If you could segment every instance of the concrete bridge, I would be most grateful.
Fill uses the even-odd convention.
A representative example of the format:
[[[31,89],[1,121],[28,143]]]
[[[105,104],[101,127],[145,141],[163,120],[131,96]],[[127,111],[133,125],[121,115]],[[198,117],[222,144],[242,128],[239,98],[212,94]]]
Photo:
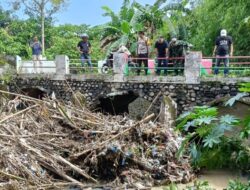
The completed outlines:
[[[161,102],[161,98],[156,97],[160,94],[168,97],[172,100],[177,103],[178,114],[188,110],[193,106],[204,105],[216,99],[228,96],[233,96],[238,93],[239,83],[244,82],[250,82],[250,77],[234,78],[213,77],[211,78],[202,78],[200,74],[200,64],[202,57],[200,52],[194,52],[187,55],[185,59],[185,69],[184,76],[125,76],[120,69],[122,64],[126,62],[119,54],[114,59],[115,66],[113,75],[91,74],[70,74],[70,68],[69,64],[70,60],[65,56],[57,56],[54,62],[43,68],[44,73],[34,74],[25,71],[21,62],[17,63],[17,74],[8,85],[9,91],[13,92],[22,91],[27,92],[33,89],[38,89],[42,92],[50,93],[54,92],[57,98],[68,101],[72,101],[72,93],[79,91],[85,96],[87,102],[98,107],[104,111],[115,114],[128,112],[129,106],[134,103],[138,110],[138,116],[143,114],[146,108],[154,99],[158,98],[154,104],[154,109],[159,111]],[[46,69],[50,69],[46,73]],[[48,68],[53,66],[53,68]]]

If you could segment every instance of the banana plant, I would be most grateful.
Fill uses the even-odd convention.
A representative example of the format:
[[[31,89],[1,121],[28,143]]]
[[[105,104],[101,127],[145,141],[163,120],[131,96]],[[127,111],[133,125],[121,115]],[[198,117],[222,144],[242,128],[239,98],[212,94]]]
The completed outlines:
[[[136,33],[141,30],[143,29],[143,28],[142,24],[138,23],[137,21],[140,16],[140,14],[134,10],[134,3],[131,3],[130,0],[124,0],[123,4],[120,10],[117,14],[107,6],[103,6],[102,8],[105,12],[102,16],[110,17],[111,21],[106,24],[99,26],[99,30],[102,31],[101,42],[101,46],[102,48],[107,50],[108,53],[117,49],[121,44],[125,45],[129,48],[133,46],[131,42],[135,42],[136,40]]]

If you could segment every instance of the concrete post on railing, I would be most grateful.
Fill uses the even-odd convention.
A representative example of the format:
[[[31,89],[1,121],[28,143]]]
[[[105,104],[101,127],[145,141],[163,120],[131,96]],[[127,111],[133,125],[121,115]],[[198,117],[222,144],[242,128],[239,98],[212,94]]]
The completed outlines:
[[[56,79],[59,80],[63,80],[65,79],[65,75],[66,75],[70,73],[69,70],[69,58],[65,55],[57,55],[55,60],[56,68]]]
[[[21,73],[22,71],[22,60],[20,56],[16,56],[16,69],[17,73]]]
[[[114,61],[113,62],[114,81],[117,82],[122,82],[124,79],[124,73],[125,67],[128,61],[128,58],[126,54],[124,53],[114,53],[113,56]]]
[[[200,68],[202,60],[202,53],[200,52],[191,52],[187,54],[185,58],[185,65],[184,72],[186,83],[191,84],[196,84],[200,82]]]
[[[4,70],[5,69],[0,67],[0,76],[3,75],[4,71]]]

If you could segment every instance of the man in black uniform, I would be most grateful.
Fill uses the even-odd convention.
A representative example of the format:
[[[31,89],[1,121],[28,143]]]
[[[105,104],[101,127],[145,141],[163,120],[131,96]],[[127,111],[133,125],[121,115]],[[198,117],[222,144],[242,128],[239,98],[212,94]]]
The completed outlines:
[[[223,30],[221,30],[220,36],[218,36],[216,40],[214,49],[213,53],[214,57],[216,54],[216,63],[215,74],[217,75],[219,72],[220,63],[223,62],[224,62],[224,74],[225,76],[228,75],[229,71],[228,66],[229,68],[229,56],[233,56],[233,41],[231,36],[227,36],[227,32],[224,28]]]
[[[167,75],[167,69],[168,63],[166,58],[168,53],[168,44],[164,38],[163,36],[160,36],[159,40],[155,43],[155,47],[157,58],[158,66],[156,67],[158,67],[155,74],[160,75],[161,71],[161,67],[163,67],[164,73],[164,75]]]

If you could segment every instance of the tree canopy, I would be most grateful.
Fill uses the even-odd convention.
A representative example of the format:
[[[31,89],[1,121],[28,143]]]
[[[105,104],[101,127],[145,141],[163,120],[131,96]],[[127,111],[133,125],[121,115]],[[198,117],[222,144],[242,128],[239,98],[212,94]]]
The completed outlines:
[[[153,43],[159,35],[164,35],[168,41],[172,36],[189,42],[194,45],[194,50],[202,51],[204,55],[211,55],[215,39],[221,29],[226,29],[229,35],[233,37],[235,49],[235,55],[250,55],[250,49],[250,18],[249,14],[250,10],[250,4],[249,0],[234,1],[234,0],[221,1],[211,0],[177,0],[170,3],[166,0],[156,0],[153,5],[143,5],[131,0],[124,0],[119,12],[115,12],[107,6],[103,7],[103,16],[110,17],[110,22],[94,27],[86,25],[72,25],[68,24],[57,26],[54,25],[52,14],[56,12],[67,1],[57,0],[49,0],[50,8],[44,16],[44,28],[46,56],[50,59],[54,58],[58,54],[66,54],[72,58],[78,58],[79,54],[75,51],[76,43],[80,40],[79,35],[85,32],[89,34],[93,49],[93,59],[99,59],[104,58],[105,54],[123,44],[128,46],[133,53],[136,47],[137,32],[143,30]],[[31,52],[29,46],[32,39],[36,34],[42,40],[42,33],[41,14],[35,14],[31,12],[33,4],[24,4],[30,2],[27,0],[13,0],[16,9],[21,5],[26,5],[26,12],[29,18],[24,20],[16,17],[14,11],[5,10],[0,7],[0,54],[19,55],[25,58],[30,58]]]

